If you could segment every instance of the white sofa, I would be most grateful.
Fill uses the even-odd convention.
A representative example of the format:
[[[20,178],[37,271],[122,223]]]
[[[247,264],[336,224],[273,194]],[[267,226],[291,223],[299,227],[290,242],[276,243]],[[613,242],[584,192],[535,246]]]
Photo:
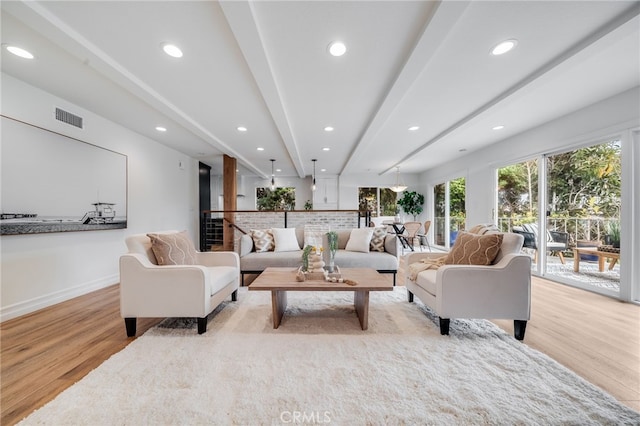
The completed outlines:
[[[350,228],[336,231],[338,235],[338,248],[335,258],[336,265],[345,268],[375,268],[378,272],[393,274],[393,285],[396,285],[396,275],[399,264],[400,243],[395,234],[386,234],[384,241],[384,252],[358,252],[345,250],[351,232]],[[302,257],[302,250],[282,252],[256,252],[253,239],[249,234],[243,234],[239,242],[239,250],[241,270],[243,281],[245,274],[260,274],[268,267],[297,267],[301,265]],[[297,227],[295,231],[299,247],[304,247],[304,229]]]
[[[411,280],[409,267],[413,263],[425,258],[435,259],[448,253],[413,253],[405,256],[405,284],[407,288],[409,302],[413,302],[414,295],[433,310],[439,317],[441,335],[449,335],[450,318],[489,319],[514,319],[514,335],[516,339],[523,340],[527,322],[530,318],[531,268],[531,260],[529,256],[520,254],[524,239],[520,234],[504,233],[501,247],[493,264],[487,266],[467,265],[444,265],[436,269],[429,269],[418,273],[415,280]]]
[[[128,253],[120,257],[120,300],[121,316],[125,319],[126,333],[130,337],[135,335],[137,317],[198,317],[198,334],[206,332],[208,314],[214,310],[229,295],[235,302],[240,281],[239,256],[233,252],[196,252],[197,265],[173,265],[159,266],[151,247],[151,242],[147,234],[136,234],[126,238]],[[174,231],[162,231],[168,233]]]

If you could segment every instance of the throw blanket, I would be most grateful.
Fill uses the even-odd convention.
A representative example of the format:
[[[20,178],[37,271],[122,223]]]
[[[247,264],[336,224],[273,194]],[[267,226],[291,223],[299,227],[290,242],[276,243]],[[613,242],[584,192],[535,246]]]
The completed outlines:
[[[421,272],[425,270],[432,269],[437,269],[444,264],[447,257],[446,255],[434,259],[434,258],[421,259],[421,261],[413,263],[409,265],[409,279],[412,281],[416,281],[417,275]]]

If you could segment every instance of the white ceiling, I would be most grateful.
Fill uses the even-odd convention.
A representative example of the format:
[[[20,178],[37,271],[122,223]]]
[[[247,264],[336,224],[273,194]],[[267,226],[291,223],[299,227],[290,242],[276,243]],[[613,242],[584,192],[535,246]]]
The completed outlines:
[[[279,1],[137,1],[61,1],[19,2],[2,0],[2,43],[21,46],[36,55],[31,62],[2,51],[2,71],[219,168],[222,153],[238,158],[243,173],[269,176],[273,157],[282,176],[304,176],[312,174],[312,159],[317,159],[318,174],[391,173],[399,165],[402,172],[420,172],[636,86],[640,85],[640,2],[636,1]],[[518,39],[517,49],[502,56],[490,56],[489,49],[504,39]],[[327,45],[336,39],[345,42],[348,52],[338,59],[327,54]],[[180,46],[185,54],[180,60],[165,55],[159,45],[170,41]],[[169,129],[165,134],[155,131],[157,124]],[[248,132],[237,132],[238,125],[248,127]],[[324,132],[325,125],[335,127],[334,132]],[[407,131],[413,124],[421,127],[416,131]],[[500,123],[504,130],[491,130]]]

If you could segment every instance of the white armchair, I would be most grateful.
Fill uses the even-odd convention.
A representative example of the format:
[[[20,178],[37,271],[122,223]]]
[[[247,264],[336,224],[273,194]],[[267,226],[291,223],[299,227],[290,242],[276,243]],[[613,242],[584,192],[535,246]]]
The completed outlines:
[[[120,257],[120,299],[121,315],[125,321],[127,336],[135,336],[137,317],[198,317],[198,335],[206,332],[208,314],[214,310],[230,294],[232,301],[236,301],[240,278],[239,257],[235,252],[196,252],[196,265],[171,265],[159,266],[151,246],[151,242],[147,234],[136,234],[126,238],[128,253]],[[176,231],[163,231],[167,233]]]
[[[418,273],[415,280],[411,280],[409,266],[413,263],[426,258],[436,259],[448,253],[413,253],[405,256],[405,282],[408,292],[408,300],[412,303],[414,294],[438,315],[441,334],[449,335],[450,318],[489,319],[514,319],[514,335],[517,340],[524,340],[527,321],[530,317],[531,267],[531,260],[529,256],[520,254],[524,239],[520,234],[504,233],[501,247],[493,264],[487,266],[469,265],[444,265],[436,269],[429,269]]]

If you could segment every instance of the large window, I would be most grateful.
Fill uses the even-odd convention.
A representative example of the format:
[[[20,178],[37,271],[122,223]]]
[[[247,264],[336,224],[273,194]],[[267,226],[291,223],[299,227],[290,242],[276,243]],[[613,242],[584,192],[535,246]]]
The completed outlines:
[[[451,247],[454,243],[459,231],[465,229],[465,222],[466,214],[465,199],[466,183],[465,178],[459,178],[443,183],[439,184],[434,187],[434,220],[435,244],[445,247]]]
[[[358,187],[359,207],[359,211],[367,211],[371,212],[371,217],[386,216],[394,216],[397,212],[397,194],[389,188],[367,187]]]
[[[282,210],[293,210],[295,207],[295,187],[283,187],[281,188],[276,188],[272,190],[269,188],[256,188],[256,198],[257,210],[263,211]]]

